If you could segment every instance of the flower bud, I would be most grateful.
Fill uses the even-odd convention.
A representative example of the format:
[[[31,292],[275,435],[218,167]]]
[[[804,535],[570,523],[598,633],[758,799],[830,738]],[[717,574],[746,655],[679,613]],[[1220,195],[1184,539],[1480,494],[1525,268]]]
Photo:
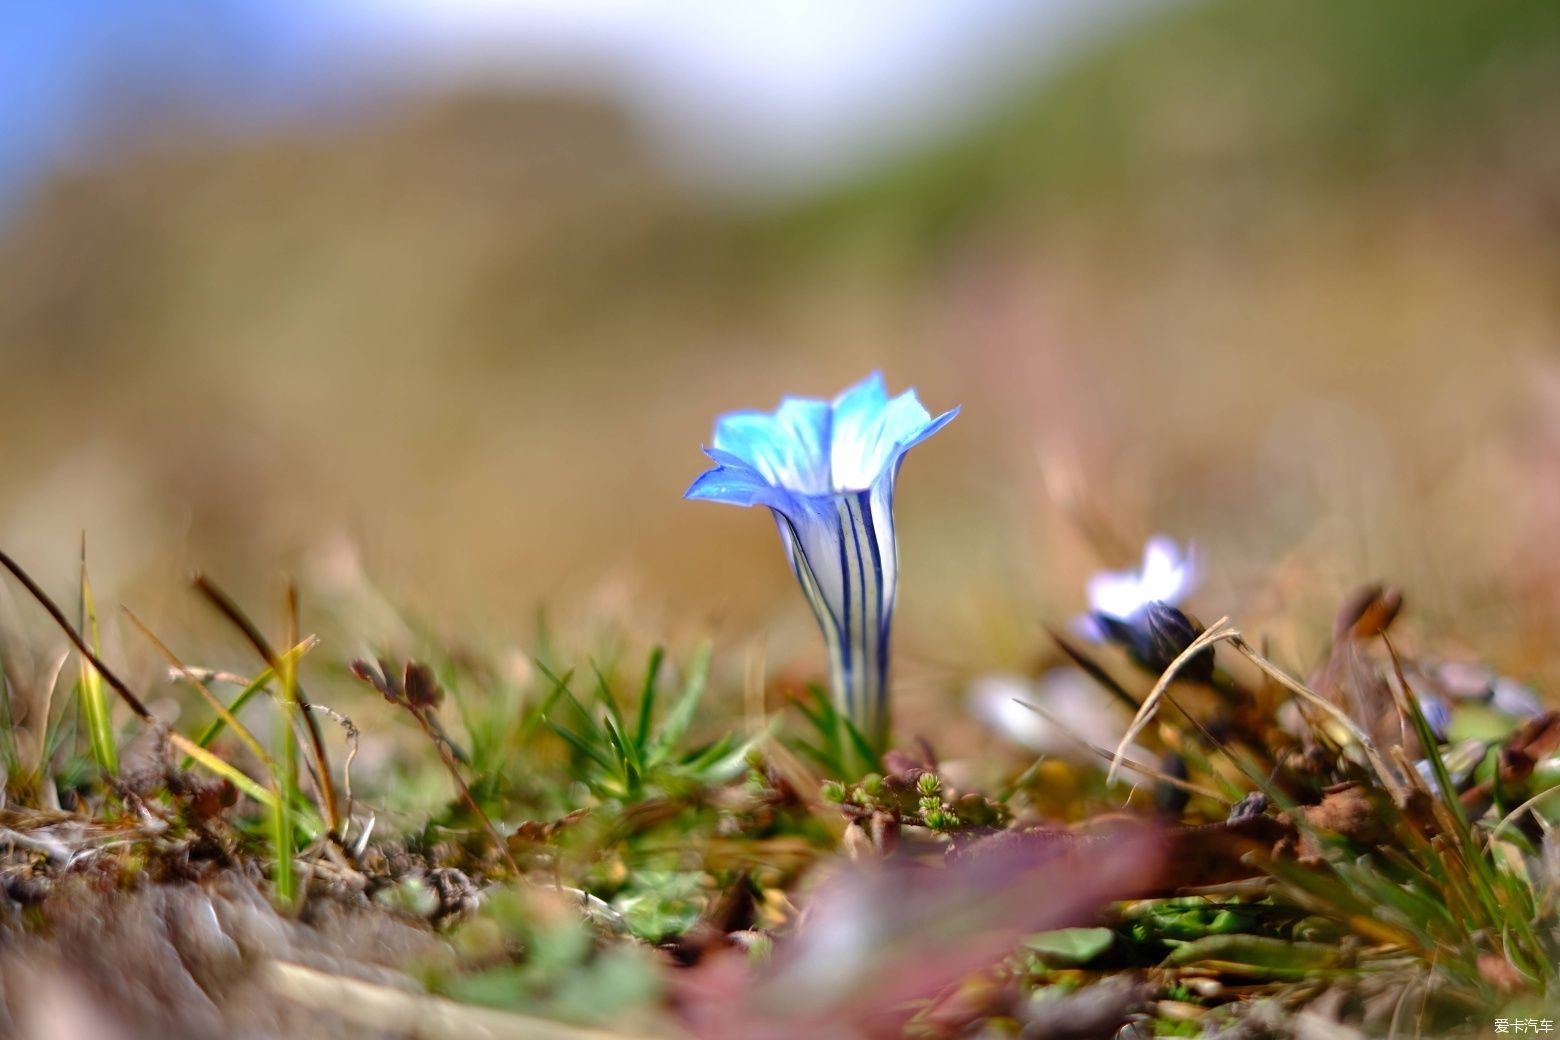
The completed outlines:
[[[1130,619],[1122,620],[1099,614],[1095,616],[1110,640],[1123,646],[1137,663],[1151,673],[1162,674],[1204,631],[1202,625],[1175,607],[1162,602],[1152,602]],[[1183,678],[1203,682],[1211,681],[1214,664],[1213,651],[1210,647],[1186,663],[1178,674]]]

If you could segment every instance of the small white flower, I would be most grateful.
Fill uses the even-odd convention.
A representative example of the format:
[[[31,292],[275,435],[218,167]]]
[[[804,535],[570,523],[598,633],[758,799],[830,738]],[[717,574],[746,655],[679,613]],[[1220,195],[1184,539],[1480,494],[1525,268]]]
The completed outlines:
[[[1088,598],[1091,611],[1124,621],[1131,619],[1152,602],[1177,605],[1193,590],[1199,577],[1195,554],[1191,547],[1183,554],[1175,542],[1167,536],[1155,535],[1146,542],[1142,567],[1138,570],[1096,573],[1088,582]]]
[[[1520,719],[1534,718],[1544,713],[1544,707],[1533,690],[1529,687],[1515,680],[1500,675],[1491,685],[1490,703],[1493,707],[1507,715]]]
[[[977,677],[968,687],[967,706],[972,715],[1007,740],[1035,752],[1085,765],[1097,765],[1101,760],[1089,747],[1114,748],[1130,723],[1130,714],[1110,697],[1102,697],[1095,681],[1076,667],[1056,667],[1033,680],[1011,675],[994,674]],[[1154,764],[1154,757],[1135,743],[1128,751],[1128,759],[1143,764]]]
[[[1071,628],[1081,637],[1096,643],[1102,643],[1120,637],[1122,626],[1134,626],[1141,622],[1148,605],[1157,602],[1176,607],[1195,588],[1200,576],[1195,552],[1189,544],[1184,555],[1172,538],[1156,534],[1146,542],[1142,569],[1134,570],[1097,572],[1089,580],[1087,590],[1090,612],[1075,619]]]

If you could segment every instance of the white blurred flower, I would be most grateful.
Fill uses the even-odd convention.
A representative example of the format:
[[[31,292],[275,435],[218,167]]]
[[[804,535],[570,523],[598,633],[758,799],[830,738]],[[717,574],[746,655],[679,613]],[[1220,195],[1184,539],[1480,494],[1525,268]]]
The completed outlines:
[[[978,677],[968,686],[967,703],[972,715],[1010,741],[1037,753],[1085,764],[1099,765],[1104,761],[1087,747],[1114,749],[1130,722],[1129,712],[1103,691],[1084,671],[1070,667],[1058,667],[1033,680],[1017,676],[996,674]],[[1154,762],[1153,756],[1136,747],[1129,750],[1129,759],[1146,765]]]
[[[1545,710],[1533,689],[1515,680],[1502,676],[1496,678],[1491,685],[1490,704],[1503,713],[1518,719],[1533,718],[1543,714]]]
[[[1089,579],[1089,612],[1073,621],[1072,630],[1092,642],[1122,641],[1140,624],[1151,603],[1167,603],[1168,607],[1175,607],[1197,587],[1198,577],[1197,554],[1188,543],[1184,555],[1171,537],[1155,535],[1143,545],[1143,567],[1134,571],[1099,571]]]
[[[1154,601],[1177,606],[1194,588],[1199,577],[1194,550],[1189,545],[1184,555],[1175,542],[1167,536],[1155,535],[1146,542],[1141,570],[1096,573],[1088,582],[1088,599],[1091,611],[1126,621]]]
[[[1428,673],[1435,684],[1453,700],[1482,702],[1515,719],[1529,719],[1543,714],[1546,709],[1542,701],[1532,688],[1514,679],[1501,675],[1482,663],[1465,661],[1443,661],[1433,665]]]

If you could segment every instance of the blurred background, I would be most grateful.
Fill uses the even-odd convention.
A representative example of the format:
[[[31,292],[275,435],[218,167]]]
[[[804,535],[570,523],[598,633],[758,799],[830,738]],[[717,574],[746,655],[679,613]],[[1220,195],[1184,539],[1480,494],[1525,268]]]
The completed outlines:
[[[820,667],[822,652],[766,516],[682,500],[719,411],[771,407],[783,393],[830,395],[876,367],[936,410],[963,404],[959,421],[912,456],[901,481],[900,677],[913,694],[971,670],[1025,667],[1082,603],[1088,573],[1133,562],[1155,530],[1197,543],[1209,577],[1190,605],[1205,621],[1229,613],[1308,667],[1344,591],[1370,577],[1404,585],[1420,637],[1543,683],[1560,677],[1551,647],[1560,601],[1560,5],[1417,0],[1270,2],[682,0],[390,0],[144,0],[9,4],[0,67],[0,542],[66,597],[85,530],[100,596],[165,620],[196,565],[258,599],[290,572],[326,599],[375,589],[440,632],[482,632],[526,646],[539,608],[674,638],[711,628],[735,646],[764,634],[771,666]]]

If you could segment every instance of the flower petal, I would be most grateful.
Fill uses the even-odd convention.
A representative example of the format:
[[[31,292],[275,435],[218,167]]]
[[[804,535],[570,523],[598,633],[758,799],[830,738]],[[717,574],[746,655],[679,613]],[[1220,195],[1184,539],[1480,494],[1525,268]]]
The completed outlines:
[[[962,408],[957,406],[925,422],[911,437],[900,442],[895,450],[895,455],[902,455],[910,449],[925,441],[940,430],[960,414]]]
[[[829,491],[829,456],[827,447],[831,428],[830,405],[820,400],[786,397],[774,413],[747,411],[729,413],[717,420],[714,435],[714,446],[743,460],[772,484],[800,494],[819,494]]]
[[[873,371],[867,377],[836,395],[832,405],[836,420],[843,416],[862,415],[871,416],[881,412],[888,400],[885,381],[880,371]]]
[[[1087,596],[1091,611],[1122,620],[1130,617],[1144,606],[1138,574],[1132,571],[1116,572],[1097,572],[1088,581]]]
[[[1192,589],[1197,579],[1196,558],[1191,548],[1183,555],[1174,540],[1162,535],[1154,535],[1146,543],[1141,571],[1097,572],[1088,583],[1088,598],[1091,610],[1102,615],[1124,621],[1134,617],[1151,603],[1179,604]]]
[[[1156,534],[1146,542],[1140,592],[1144,603],[1158,601],[1175,605],[1188,592],[1195,579],[1195,566],[1193,553],[1190,547],[1184,557],[1174,541],[1166,536]]]
[[[765,505],[775,509],[788,509],[791,505],[791,496],[782,489],[774,487],[758,472],[736,457],[717,450],[707,450],[708,454],[719,463],[716,467],[700,475],[683,495],[685,499],[713,501],[743,506]]]
[[[830,446],[832,486],[835,491],[863,490],[870,487],[911,447],[928,437],[957,414],[955,409],[933,420],[912,389],[892,399],[888,399],[880,373],[874,373],[868,379],[844,392],[834,401],[832,440]]]

